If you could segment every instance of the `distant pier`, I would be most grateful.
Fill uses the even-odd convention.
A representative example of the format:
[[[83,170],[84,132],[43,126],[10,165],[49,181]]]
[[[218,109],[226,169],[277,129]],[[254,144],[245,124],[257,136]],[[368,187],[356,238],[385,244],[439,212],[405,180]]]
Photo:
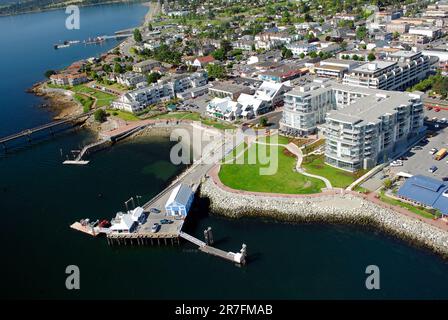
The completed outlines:
[[[59,126],[87,118],[93,114],[93,110],[89,112],[83,114],[65,118],[65,119],[55,121],[36,127],[24,130],[20,132],[1,138],[0,139],[0,143],[3,147],[5,151],[8,149],[7,143],[21,138],[26,138],[30,143],[32,140],[32,135],[39,132],[43,131],[48,130],[50,134],[54,134],[53,129]]]

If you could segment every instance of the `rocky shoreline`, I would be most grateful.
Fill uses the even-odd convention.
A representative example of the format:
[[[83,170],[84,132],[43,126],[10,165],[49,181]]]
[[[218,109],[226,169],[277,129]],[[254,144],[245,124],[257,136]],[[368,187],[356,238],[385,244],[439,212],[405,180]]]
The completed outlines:
[[[201,184],[200,197],[209,199],[211,213],[231,218],[252,217],[263,217],[283,221],[302,223],[328,223],[351,224],[377,228],[399,238],[407,241],[416,246],[427,248],[448,260],[448,232],[418,220],[407,217],[392,210],[381,207],[359,196],[351,194],[323,195],[319,197],[271,197],[248,195],[230,192],[221,188],[209,177]]]
[[[53,117],[55,120],[83,113],[83,109],[82,105],[73,98],[73,93],[69,91],[61,89],[52,89],[46,87],[45,83],[37,83],[31,88],[27,90],[27,92],[35,95],[35,96],[43,98],[45,102],[40,106],[49,110],[55,115]]]

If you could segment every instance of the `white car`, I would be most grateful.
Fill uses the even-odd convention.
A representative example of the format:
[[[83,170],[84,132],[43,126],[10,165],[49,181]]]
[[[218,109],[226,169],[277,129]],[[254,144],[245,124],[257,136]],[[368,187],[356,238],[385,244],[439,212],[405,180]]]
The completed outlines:
[[[392,161],[390,165],[392,167],[404,166],[403,165],[403,161],[399,160],[394,160],[396,161]]]
[[[443,118],[439,121],[442,123],[446,123],[447,122],[447,118]]]
[[[436,148],[432,148],[429,152],[429,154],[433,155],[437,153],[438,150]]]

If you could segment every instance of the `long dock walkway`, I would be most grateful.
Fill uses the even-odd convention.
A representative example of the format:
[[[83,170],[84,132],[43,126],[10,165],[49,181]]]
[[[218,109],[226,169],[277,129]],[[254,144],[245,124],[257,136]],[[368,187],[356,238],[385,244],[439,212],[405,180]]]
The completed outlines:
[[[243,265],[246,263],[246,258],[247,254],[246,250],[246,246],[243,244],[241,251],[237,253],[231,252],[227,252],[223,250],[213,247],[198,239],[186,233],[181,231],[179,234],[180,237],[198,246],[200,251],[212,255],[222,258],[229,261],[237,263]]]
[[[89,112],[59,120],[36,127],[24,130],[20,132],[7,136],[0,138],[0,144],[4,144],[10,141],[23,137],[28,136],[26,137],[30,138],[31,134],[48,129],[52,130],[51,129],[57,126],[78,120],[83,118],[88,117],[93,114],[94,110]]]

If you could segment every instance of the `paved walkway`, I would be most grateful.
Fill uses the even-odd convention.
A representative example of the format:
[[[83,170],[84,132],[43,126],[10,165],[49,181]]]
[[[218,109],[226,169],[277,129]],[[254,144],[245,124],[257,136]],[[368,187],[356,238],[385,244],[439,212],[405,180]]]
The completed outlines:
[[[446,231],[448,231],[448,221],[440,219],[436,219],[436,220],[428,218],[423,217],[408,210],[402,207],[398,206],[392,205],[385,203],[378,198],[376,193],[372,192],[367,195],[363,195],[363,198],[372,202],[382,207],[386,208],[391,209],[404,215],[421,221],[437,227]]]
[[[343,190],[345,189],[335,188],[320,193],[312,194],[283,194],[259,192],[255,192],[233,189],[223,184],[219,178],[220,165],[217,165],[208,172],[208,175],[212,180],[216,186],[225,191],[236,194],[267,198],[275,198],[279,199],[286,198],[295,198],[299,199],[308,198],[316,198],[329,196],[349,194],[371,202],[383,208],[392,210],[413,219],[416,219],[448,232],[448,221],[440,219],[435,220],[433,219],[425,218],[399,206],[390,205],[381,201],[380,199],[376,198],[375,193],[371,193],[367,195],[358,192]],[[345,204],[350,206],[350,203]]]
[[[286,147],[287,149],[297,157],[296,170],[298,172],[304,175],[309,177],[318,179],[324,182],[326,186],[327,189],[333,189],[333,187],[331,183],[327,178],[320,176],[311,174],[306,172],[302,167],[303,158],[303,154],[302,149],[297,146],[297,145],[293,143],[289,143]]]

